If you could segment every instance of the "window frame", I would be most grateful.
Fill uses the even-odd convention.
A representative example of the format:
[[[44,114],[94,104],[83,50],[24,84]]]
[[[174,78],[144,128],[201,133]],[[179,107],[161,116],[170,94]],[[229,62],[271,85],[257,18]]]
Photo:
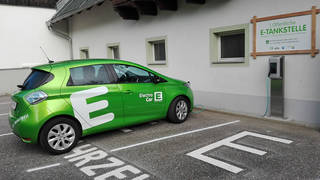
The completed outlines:
[[[120,43],[118,42],[114,43],[108,43],[107,46],[107,58],[112,59],[119,59],[121,58],[120,47]],[[118,49],[118,51],[119,57],[117,58],[114,57],[114,48],[117,47]]]
[[[168,64],[168,43],[167,36],[158,36],[160,37],[156,37],[148,38],[146,40],[146,55],[147,65],[159,65],[164,66]],[[165,60],[163,61],[156,61],[155,59],[154,46],[155,42],[159,42],[160,41],[164,41],[165,55]]]
[[[90,58],[90,54],[89,47],[81,47],[79,50],[79,55],[80,59],[89,59]],[[83,51],[87,51],[88,57],[83,58]]]
[[[165,46],[165,41],[163,40],[159,40],[161,41],[153,41],[151,45],[152,45],[152,57],[154,62],[161,63],[165,63],[166,59],[166,53]],[[159,47],[157,48],[161,48],[160,47],[160,44],[164,44],[165,57],[164,57],[165,59],[156,59],[156,45],[158,45]]]
[[[108,64],[93,64],[91,65],[83,65],[74,67],[70,67],[69,70],[69,76],[68,80],[66,84],[66,87],[78,87],[85,86],[100,85],[117,84],[117,78],[113,76],[112,69],[111,71]],[[86,84],[78,85],[74,85],[73,82],[71,75],[71,71],[70,70],[74,68],[77,68],[89,66],[99,66],[97,65],[102,65],[104,68],[109,77],[112,81],[108,82],[110,83],[94,84]],[[72,81],[72,84],[70,84],[70,81]]]
[[[226,64],[247,63],[249,59],[249,24],[241,24],[239,25],[226,26],[222,27],[214,28],[210,29],[210,60],[211,64]],[[226,58],[221,58],[221,36],[228,35],[242,34],[243,33],[244,35],[244,57]]]
[[[110,71],[113,75],[117,84],[137,84],[144,83],[142,84],[149,83],[153,83],[154,85],[154,80],[156,77],[160,78],[160,82],[157,83],[164,83],[168,81],[163,78],[159,76],[154,73],[139,67],[133,65],[121,64],[115,63],[111,63],[113,64],[108,64],[108,69],[109,67]],[[149,73],[149,76],[153,75],[153,78],[151,82],[129,82],[127,83],[123,82],[119,82],[119,79],[117,73],[116,73],[114,68],[113,65],[125,65],[134,67],[145,71]]]
[[[141,84],[150,83],[154,83],[152,78],[151,75],[152,73],[153,77],[157,77],[157,75],[155,75],[155,74],[151,72],[136,66],[124,64],[108,64],[110,65],[110,69],[112,69],[113,76],[116,78],[116,83],[119,84]],[[151,77],[151,82],[121,82],[120,83],[119,78],[113,66],[114,65],[122,65],[134,67],[144,71],[148,72],[150,79]]]

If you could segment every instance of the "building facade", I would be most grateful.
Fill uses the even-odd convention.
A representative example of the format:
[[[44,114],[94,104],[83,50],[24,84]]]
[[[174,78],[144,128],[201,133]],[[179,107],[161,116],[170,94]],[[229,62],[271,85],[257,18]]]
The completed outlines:
[[[30,5],[21,3],[18,1],[11,1],[9,5],[1,1],[0,8],[0,23],[1,21],[0,30],[1,37],[0,46],[1,50],[0,57],[0,80],[1,84],[0,89],[0,95],[9,94],[17,90],[17,85],[22,83],[30,71],[31,66],[47,63],[48,61],[45,55],[40,48],[41,47],[52,60],[64,60],[70,58],[69,46],[69,42],[65,39],[58,36],[54,33],[48,30],[45,22],[55,14],[56,10],[51,8],[47,8],[46,4],[37,1]],[[26,3],[28,1],[22,1]],[[51,1],[49,5],[51,6]]]
[[[243,0],[226,0],[208,1],[204,4],[190,4],[180,0],[176,11],[159,11],[156,16],[140,16],[138,20],[123,20],[115,10],[112,2],[106,1],[100,6],[93,7],[90,11],[85,11],[68,18],[70,31],[73,42],[73,53],[76,58],[101,58],[114,57],[135,62],[149,67],[166,75],[191,82],[195,97],[195,104],[204,106],[209,109],[259,116],[265,115],[267,103],[268,83],[267,78],[269,67],[268,56],[259,56],[255,59],[249,54],[252,50],[253,26],[250,22],[253,16],[262,17],[308,10],[313,6],[320,6],[320,2],[315,0],[298,1],[286,0],[279,1],[275,0],[265,1]],[[284,121],[292,121],[304,125],[320,127],[320,82],[318,78],[320,74],[320,55],[313,57],[309,54],[295,54],[293,55],[285,55],[284,86]],[[229,31],[239,29],[245,34],[239,39],[244,38],[245,44],[242,48],[244,52],[240,61],[236,59],[230,62],[215,61],[220,56],[212,36],[216,32]],[[162,42],[166,52],[152,52],[152,47]],[[319,16],[318,14],[317,25],[316,47],[320,47]]]
[[[247,0],[219,0],[203,1],[191,0],[165,1],[159,0],[155,2],[168,2],[169,6],[148,4],[148,9],[137,2],[133,6],[131,0],[119,1],[112,0],[83,1],[68,1],[64,0],[57,12],[49,22],[49,27],[54,28],[62,27],[72,40],[72,54],[75,59],[90,58],[112,58],[132,61],[146,66],[165,75],[179,79],[191,82],[196,105],[209,109],[262,117],[268,114],[269,109],[270,83],[268,77],[270,56],[258,56],[254,58],[250,55],[254,47],[253,38],[255,29],[251,21],[254,16],[261,17],[311,10],[312,6],[320,7],[320,2],[316,0],[271,0],[267,1]],[[283,103],[283,116],[279,119],[313,127],[320,127],[320,79],[320,55],[312,56],[308,54],[293,54],[284,56]],[[49,40],[58,43],[44,46],[50,56],[56,59],[68,58],[69,43],[64,39],[56,36]],[[319,15],[317,12],[315,45],[318,49],[320,45],[320,26]],[[36,57],[30,55],[28,60],[23,56],[15,56],[17,60],[23,58],[28,62],[32,63],[36,59],[43,59],[38,50]],[[9,62],[7,67],[14,67],[18,61]],[[48,13],[46,17],[52,16],[53,12]],[[77,6],[73,6],[72,2],[78,2]],[[37,46],[42,43],[38,41]],[[50,34],[48,29],[46,33]]]

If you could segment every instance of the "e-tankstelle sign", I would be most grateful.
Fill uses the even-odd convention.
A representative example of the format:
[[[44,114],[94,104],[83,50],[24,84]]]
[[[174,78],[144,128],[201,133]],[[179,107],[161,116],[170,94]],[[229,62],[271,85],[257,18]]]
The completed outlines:
[[[312,10],[306,11],[267,17],[261,18],[257,18],[255,15],[251,21],[253,24],[253,52],[250,54],[255,58],[260,55],[267,55],[290,54],[306,54],[310,53],[313,57],[318,51],[315,46],[316,34],[316,15],[320,10],[317,10],[316,7],[312,7]]]
[[[282,19],[261,22],[257,24],[257,52],[277,51],[300,50],[311,50],[311,18],[310,14],[305,16],[300,16]]]

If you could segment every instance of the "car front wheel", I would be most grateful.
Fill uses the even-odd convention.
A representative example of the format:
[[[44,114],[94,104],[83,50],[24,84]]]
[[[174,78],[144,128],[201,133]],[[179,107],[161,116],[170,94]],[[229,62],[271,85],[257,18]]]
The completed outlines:
[[[177,123],[181,123],[185,121],[188,117],[190,111],[189,110],[190,107],[189,102],[187,99],[181,96],[180,96],[176,98],[175,98],[172,102],[169,108],[168,113],[168,118],[170,122]]]
[[[57,118],[50,121],[46,124],[45,125],[39,135],[39,141],[41,146],[50,153],[55,154],[60,154],[68,152],[77,144],[80,137],[80,129],[75,121],[70,119],[64,118]]]

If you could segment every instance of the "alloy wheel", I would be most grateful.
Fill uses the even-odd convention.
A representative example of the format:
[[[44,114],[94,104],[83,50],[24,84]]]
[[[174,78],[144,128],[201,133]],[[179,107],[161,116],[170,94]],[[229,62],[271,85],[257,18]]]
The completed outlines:
[[[68,125],[70,124],[58,124],[52,127],[49,131],[47,138],[48,143],[50,147],[56,150],[64,150],[68,148],[74,143],[75,139],[75,132],[72,126]]]

